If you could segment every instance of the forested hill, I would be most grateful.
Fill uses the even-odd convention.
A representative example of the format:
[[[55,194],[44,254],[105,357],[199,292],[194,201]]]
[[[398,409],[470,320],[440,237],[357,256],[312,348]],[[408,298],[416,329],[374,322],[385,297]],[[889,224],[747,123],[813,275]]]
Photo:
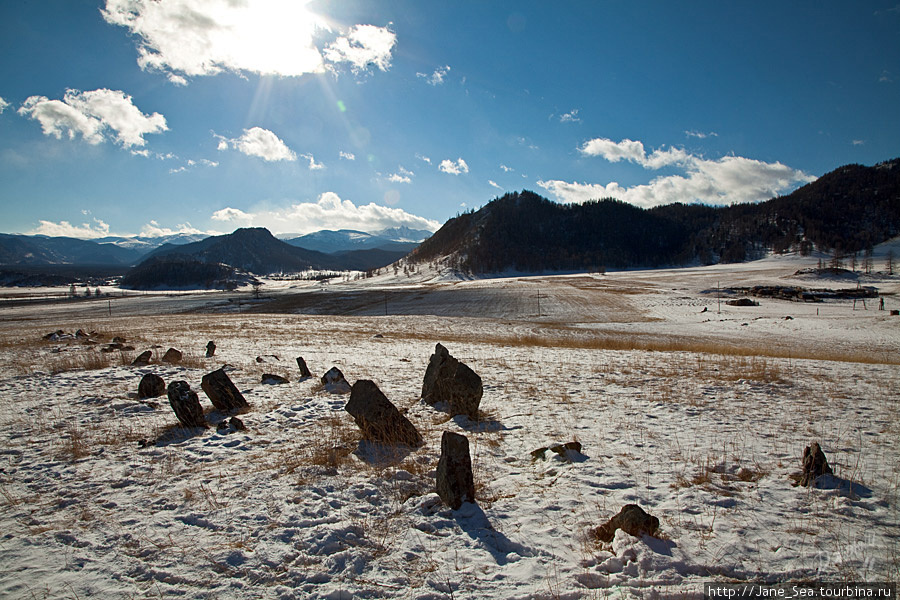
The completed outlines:
[[[863,251],[900,233],[900,158],[870,167],[848,164],[789,194],[760,203],[717,207],[675,204],[645,210],[610,198],[581,204],[557,204],[528,191],[506,194],[476,211],[454,217],[409,256],[412,262],[427,262],[445,258],[455,267],[474,273],[489,273],[512,269],[527,271],[672,266],[694,263],[738,262],[761,257],[766,251],[811,250],[848,253]]]

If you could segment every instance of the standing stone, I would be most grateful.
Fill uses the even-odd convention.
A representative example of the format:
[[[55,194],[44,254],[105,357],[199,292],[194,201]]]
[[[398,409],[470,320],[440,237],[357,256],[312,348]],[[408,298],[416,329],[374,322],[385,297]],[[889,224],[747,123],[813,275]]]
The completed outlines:
[[[243,396],[230,379],[225,370],[221,368],[203,376],[201,383],[201,388],[218,410],[227,411],[249,407],[249,405]]]
[[[426,369],[422,391],[422,399],[429,404],[446,403],[453,415],[465,415],[473,419],[477,418],[479,406],[483,393],[482,380],[473,370],[450,355],[449,351],[438,343]]]
[[[174,348],[169,348],[165,353],[162,358],[162,362],[169,363],[176,363],[181,362],[183,356],[182,352]]]
[[[611,542],[614,538],[616,529],[621,529],[632,536],[639,537],[646,535],[654,536],[657,532],[659,527],[659,519],[647,513],[639,506],[635,504],[628,504],[623,507],[618,514],[614,516],[605,524],[593,530],[594,536],[605,542]]]
[[[826,474],[834,474],[828,463],[825,455],[817,442],[813,442],[811,446],[807,446],[803,452],[802,463],[803,468],[800,483],[803,486],[811,486],[819,476]]]
[[[332,367],[322,376],[321,381],[328,392],[341,394],[351,392],[351,386],[346,380],[342,372],[336,367]]]
[[[209,341],[206,347],[206,358],[210,358],[214,356],[215,354],[216,349],[216,345],[214,341]]]
[[[138,395],[138,399],[154,398],[162,395],[166,393],[166,387],[163,378],[158,375],[152,373],[148,373],[143,376],[139,384]]]
[[[421,436],[413,425],[387,398],[380,390],[375,383],[369,380],[359,380],[352,386],[350,398],[344,409],[352,416],[366,439],[390,445],[403,444],[414,447],[420,446],[423,442]]]
[[[445,431],[442,436],[441,445],[441,452],[436,473],[436,484],[437,492],[443,502],[455,510],[459,509],[463,502],[475,502],[474,481],[467,437],[456,433]]]
[[[303,357],[297,357],[296,359],[300,372],[301,378],[312,377],[312,374],[309,369]]]
[[[180,423],[185,427],[207,427],[197,393],[191,389],[189,384],[185,381],[174,381],[169,384],[167,391],[170,404],[176,415]]]
[[[134,359],[131,366],[145,366],[149,364],[152,357],[152,351],[146,350]]]

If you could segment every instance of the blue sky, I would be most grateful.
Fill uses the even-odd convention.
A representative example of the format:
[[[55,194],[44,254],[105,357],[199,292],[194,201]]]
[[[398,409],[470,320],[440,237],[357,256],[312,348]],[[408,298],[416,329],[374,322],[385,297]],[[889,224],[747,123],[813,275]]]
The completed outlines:
[[[434,229],[458,212],[477,207],[506,192],[529,189],[563,203],[611,196],[645,207],[677,201],[716,204],[759,201],[788,192],[847,162],[873,164],[900,154],[900,3],[889,2],[489,2],[224,0],[49,0],[0,4],[0,231],[86,237],[183,231],[228,232],[240,226],[264,226],[277,233],[346,228],[370,231],[396,226]]]

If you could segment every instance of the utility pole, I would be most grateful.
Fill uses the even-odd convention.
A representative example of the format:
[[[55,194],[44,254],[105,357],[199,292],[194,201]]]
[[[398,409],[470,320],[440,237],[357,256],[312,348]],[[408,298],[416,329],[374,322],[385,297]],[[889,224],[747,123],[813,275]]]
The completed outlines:
[[[721,314],[721,298],[720,283],[721,282],[717,281],[717,298],[718,314]]]
[[[542,295],[540,291],[540,289],[537,294],[534,296],[537,300],[538,318],[542,317],[540,302],[540,298],[545,298],[549,297],[546,295]]]

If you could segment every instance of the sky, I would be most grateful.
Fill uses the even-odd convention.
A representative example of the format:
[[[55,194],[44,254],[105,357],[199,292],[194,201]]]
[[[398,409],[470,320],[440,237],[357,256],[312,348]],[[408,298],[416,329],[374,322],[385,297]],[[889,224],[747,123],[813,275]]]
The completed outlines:
[[[527,189],[564,204],[611,197],[643,207],[678,202],[717,205],[761,201],[789,192],[844,164],[873,164],[900,156],[900,5],[897,0],[862,2],[581,1],[261,0],[7,0],[0,3],[0,232],[97,238],[112,235],[162,235],[180,232],[226,233],[243,226],[267,227],[276,234],[303,234],[322,229],[378,230],[398,226],[434,230],[458,213],[477,208],[505,193]]]

